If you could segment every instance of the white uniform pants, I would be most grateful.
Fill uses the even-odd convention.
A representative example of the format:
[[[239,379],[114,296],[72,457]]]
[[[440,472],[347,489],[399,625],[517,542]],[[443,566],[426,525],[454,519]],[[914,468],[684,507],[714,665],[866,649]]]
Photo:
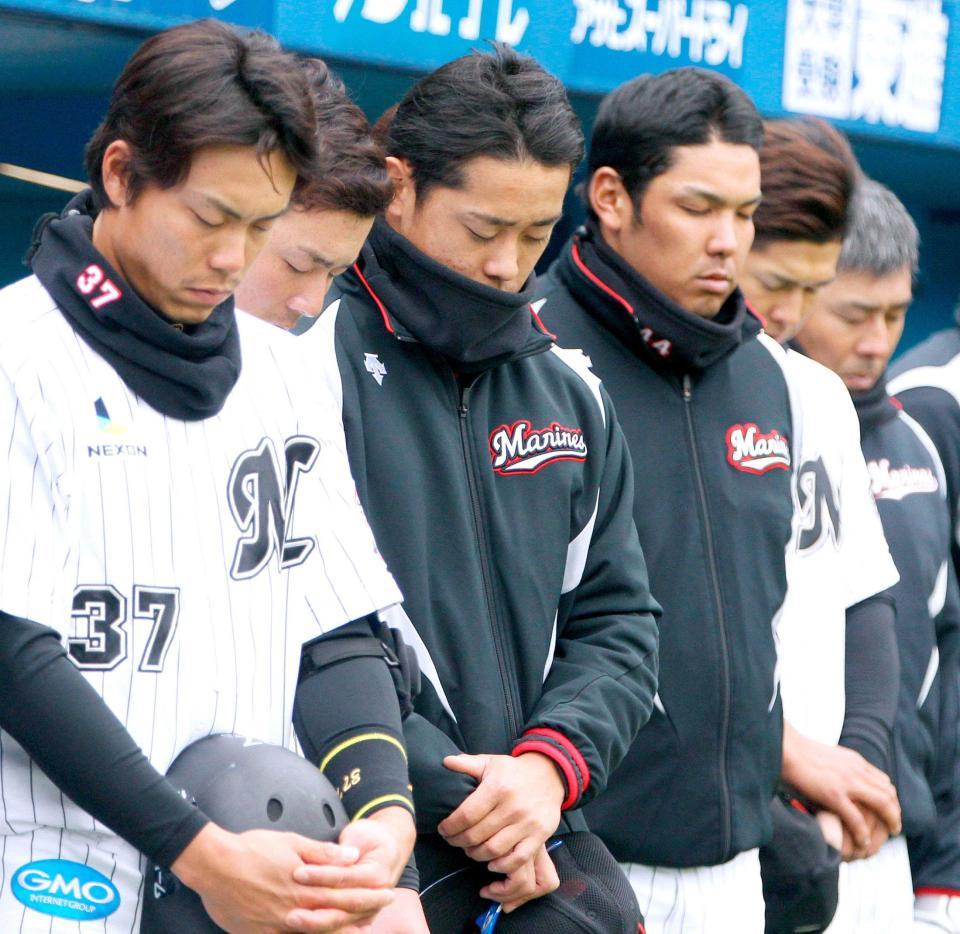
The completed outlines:
[[[621,864],[635,892],[644,915],[648,934],[763,934],[765,917],[758,850],[754,849],[740,854],[725,864],[680,869],[648,866],[632,863]]]
[[[827,934],[900,934],[913,930],[914,899],[906,840],[901,836],[889,839],[873,857],[841,864],[839,886],[839,905],[833,922],[827,930]]]

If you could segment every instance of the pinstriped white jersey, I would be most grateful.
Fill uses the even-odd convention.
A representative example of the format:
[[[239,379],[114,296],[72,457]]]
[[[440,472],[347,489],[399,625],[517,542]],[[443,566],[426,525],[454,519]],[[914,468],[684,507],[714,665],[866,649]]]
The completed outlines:
[[[835,744],[840,735],[845,709],[845,615],[847,608],[898,583],[899,575],[891,557],[870,488],[870,482],[860,445],[859,422],[847,389],[835,373],[791,349],[786,354],[786,370],[796,412],[798,455],[794,533],[787,555],[788,592],[780,615],[778,630],[781,687],[785,717],[800,733],[824,743]]]
[[[401,599],[366,525],[349,471],[340,416],[324,397],[323,381],[301,362],[301,349],[293,337],[239,313],[243,372],[218,416],[190,423],[162,416],[130,391],[109,364],[78,337],[33,276],[0,291],[0,442],[6,451],[7,469],[0,493],[0,610],[50,626],[61,633],[71,658],[162,773],[185,745],[213,732],[234,732],[289,746],[292,742],[291,711],[302,642]],[[61,794],[8,734],[0,732],[0,931],[78,931],[77,924],[23,906],[11,887],[22,864],[59,857],[85,863],[117,882],[121,907],[104,920],[81,930],[136,930],[140,881],[138,855]]]

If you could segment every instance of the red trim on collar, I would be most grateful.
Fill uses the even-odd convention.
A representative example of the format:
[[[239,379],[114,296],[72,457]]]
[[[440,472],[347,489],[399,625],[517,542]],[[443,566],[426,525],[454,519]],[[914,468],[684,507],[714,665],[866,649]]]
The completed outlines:
[[[387,310],[366,279],[360,269],[358,263],[355,263],[353,268],[362,283],[375,303],[381,314],[385,327],[391,334],[395,334],[395,330],[390,321]]]
[[[760,322],[764,329],[768,328],[766,320],[762,314],[755,310],[749,302],[745,302],[746,309],[750,313]]]
[[[960,896],[960,890],[943,887],[921,887],[914,890],[916,896],[931,895],[940,895],[952,897],[956,897]]]
[[[529,308],[536,324],[543,333],[554,341],[557,341],[557,336],[551,332],[546,328],[537,312],[530,303]]]
[[[636,318],[636,314],[632,305],[623,297],[600,279],[586,267],[582,260],[576,243],[572,243],[571,254],[575,263],[583,274],[592,282],[605,293],[621,304],[631,317]]]

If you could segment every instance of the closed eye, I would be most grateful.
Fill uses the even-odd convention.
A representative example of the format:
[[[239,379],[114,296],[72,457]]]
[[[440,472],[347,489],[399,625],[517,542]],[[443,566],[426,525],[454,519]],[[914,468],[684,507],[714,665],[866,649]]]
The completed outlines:
[[[222,222],[217,222],[217,223],[209,221],[204,218],[198,213],[194,210],[193,212],[196,218],[204,227],[210,228],[214,228],[222,226]]]

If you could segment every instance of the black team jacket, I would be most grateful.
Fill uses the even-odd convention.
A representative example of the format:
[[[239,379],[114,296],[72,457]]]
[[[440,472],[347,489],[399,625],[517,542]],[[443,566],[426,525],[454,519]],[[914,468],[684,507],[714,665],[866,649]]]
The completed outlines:
[[[719,864],[764,842],[770,833],[769,812],[781,765],[782,715],[776,678],[775,621],[786,592],[785,551],[792,531],[793,419],[780,348],[767,338],[759,339],[760,325],[736,291],[712,321],[681,310],[619,258],[592,227],[575,234],[553,266],[542,289],[541,317],[563,346],[583,348],[618,409],[632,455],[636,481],[635,518],[654,589],[663,608],[659,691],[654,713],[599,799],[585,810],[588,821],[620,861],[675,867]]]
[[[854,396],[861,418],[865,457],[875,462],[875,493],[887,536],[906,593],[898,596],[898,638],[904,675],[897,729],[897,784],[902,803],[915,886],[918,894],[960,894],[960,664],[957,659],[957,612],[953,589],[960,554],[957,531],[960,461],[960,329],[955,327],[935,334],[902,356],[893,366],[887,388],[904,411]],[[953,549],[949,588],[938,577],[944,546]],[[935,645],[940,657],[935,681],[925,680],[933,673],[930,655]],[[913,610],[908,621],[902,618],[908,606]],[[897,498],[895,484],[902,486],[902,497]],[[909,704],[911,695],[924,703]],[[928,442],[936,448],[933,455],[927,448]],[[931,617],[923,611],[941,610]]]
[[[624,438],[607,394],[579,354],[559,351],[528,305],[533,290],[513,295],[477,284],[431,260],[380,221],[353,269],[340,280],[340,297],[301,340],[312,342],[317,362],[341,403],[350,459],[361,500],[385,559],[403,591],[405,619],[397,620],[418,652],[425,683],[407,734],[419,829],[430,834],[471,788],[441,766],[442,754],[457,752],[506,754],[537,750],[553,759],[567,785],[566,810],[575,810],[602,790],[652,708],[656,686],[658,606],[651,596],[632,514],[633,474]]]

